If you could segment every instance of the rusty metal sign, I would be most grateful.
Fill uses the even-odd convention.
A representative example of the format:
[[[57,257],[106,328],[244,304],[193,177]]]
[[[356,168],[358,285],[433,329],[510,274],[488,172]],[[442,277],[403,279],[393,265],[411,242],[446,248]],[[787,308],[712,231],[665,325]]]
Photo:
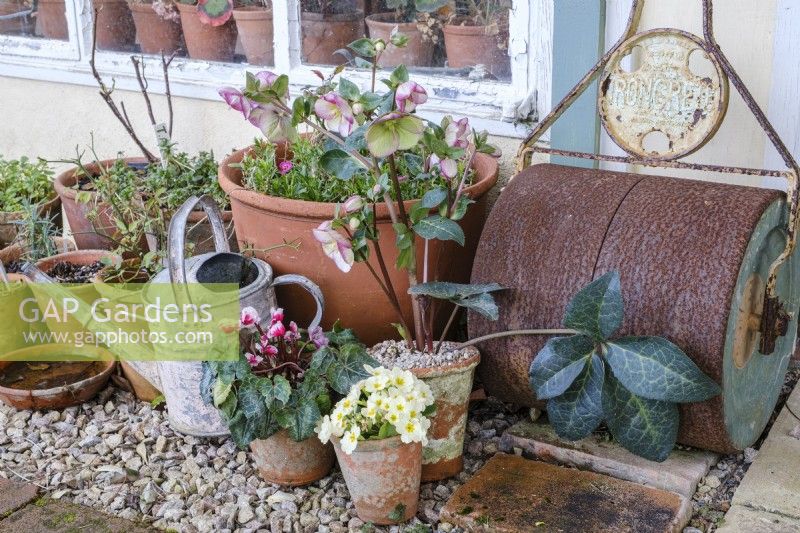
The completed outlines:
[[[603,126],[615,142],[627,152],[635,156],[669,160],[683,157],[697,151],[715,134],[724,119],[728,100],[728,80],[720,64],[704,50],[701,39],[684,31],[660,29],[638,34],[624,42],[610,58],[600,79],[598,105]],[[701,54],[713,65],[713,73],[696,73],[691,70],[690,59],[694,53]],[[639,64],[629,72],[623,65],[623,60],[639,49]],[[646,140],[652,135],[661,135],[661,145],[646,146]]]

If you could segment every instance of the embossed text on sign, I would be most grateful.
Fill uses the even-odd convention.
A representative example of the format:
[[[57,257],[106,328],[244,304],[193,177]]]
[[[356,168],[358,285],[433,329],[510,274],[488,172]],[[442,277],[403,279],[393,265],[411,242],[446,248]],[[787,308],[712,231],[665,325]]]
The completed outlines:
[[[723,71],[702,49],[702,41],[697,37],[675,30],[657,30],[635,35],[619,49],[609,61],[601,79],[599,105],[604,126],[616,143],[633,155],[650,158],[673,159],[685,156],[700,148],[717,130],[726,111],[728,84]],[[711,74],[695,74],[690,68],[690,56],[696,50],[710,61],[715,68]],[[641,66],[629,73],[622,67],[622,60],[637,48],[641,50]],[[666,146],[645,147],[645,139],[651,132],[661,132],[666,139]]]

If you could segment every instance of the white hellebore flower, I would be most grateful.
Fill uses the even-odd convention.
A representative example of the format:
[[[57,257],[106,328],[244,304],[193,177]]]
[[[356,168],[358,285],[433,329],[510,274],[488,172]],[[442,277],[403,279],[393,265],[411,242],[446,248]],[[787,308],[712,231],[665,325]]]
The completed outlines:
[[[326,255],[334,261],[336,265],[341,271],[346,273],[350,271],[354,262],[354,255],[350,241],[338,232],[332,228],[332,221],[325,221],[312,231],[316,240],[321,243],[323,251]]]

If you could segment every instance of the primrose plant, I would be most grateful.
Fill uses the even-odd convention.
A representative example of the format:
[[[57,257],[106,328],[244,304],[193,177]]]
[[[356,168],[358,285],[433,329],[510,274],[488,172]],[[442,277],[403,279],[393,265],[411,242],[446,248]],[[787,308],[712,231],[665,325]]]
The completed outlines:
[[[326,148],[319,161],[323,170],[341,180],[368,179],[367,194],[351,197],[336,207],[333,218],[314,229],[314,237],[340,270],[348,273],[355,263],[364,263],[397,313],[399,330],[408,343],[420,350],[434,351],[432,299],[445,299],[455,305],[450,323],[459,307],[465,307],[497,320],[497,308],[490,293],[501,288],[495,284],[471,286],[429,279],[428,250],[430,240],[454,241],[463,246],[466,237],[459,223],[473,202],[464,191],[473,177],[472,164],[477,152],[496,153],[496,149],[486,143],[486,134],[475,132],[466,118],[456,119],[446,115],[439,124],[423,120],[414,112],[429,99],[426,89],[411,79],[406,68],[399,65],[382,83],[387,90],[377,92],[378,61],[387,46],[404,46],[408,39],[396,32],[388,44],[380,39],[360,39],[348,45],[372,71],[370,90],[362,90],[355,84],[340,75],[345,67],[337,67],[328,78],[318,71],[320,87],[305,90],[289,104],[289,78],[272,72],[248,73],[243,90],[227,87],[219,91],[226,102],[262,131],[268,140],[275,142],[295,140],[301,125],[319,137]],[[401,311],[401,297],[393,286],[379,241],[380,233],[375,213],[377,203],[385,203],[391,219],[399,255],[395,266],[408,272],[414,324],[407,323]],[[403,183],[409,179],[428,184],[421,199],[408,209],[403,202],[417,198],[403,198]],[[421,273],[417,268],[417,238],[425,241]],[[367,261],[373,256],[378,268]]]
[[[679,423],[678,403],[701,402],[719,394],[722,390],[713,380],[703,373],[689,357],[674,344],[662,337],[642,336],[613,338],[623,321],[623,303],[618,272],[611,272],[594,281],[576,294],[566,309],[564,325],[575,331],[573,336],[551,338],[533,361],[530,368],[530,384],[538,399],[547,401],[548,418],[559,436],[571,441],[585,438],[604,421],[614,438],[630,451],[651,460],[664,461],[675,445]]]

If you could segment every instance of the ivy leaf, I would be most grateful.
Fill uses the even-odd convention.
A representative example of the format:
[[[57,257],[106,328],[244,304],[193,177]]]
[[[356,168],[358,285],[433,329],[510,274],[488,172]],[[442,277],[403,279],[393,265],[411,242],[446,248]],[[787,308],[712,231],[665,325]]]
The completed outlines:
[[[616,440],[632,453],[650,460],[661,462],[667,458],[674,447],[678,432],[679,414],[676,403],[641,398],[628,391],[610,372],[606,372],[602,402],[607,426]]]
[[[605,340],[619,328],[623,319],[623,303],[618,272],[614,271],[608,273],[594,281],[579,291],[570,302],[567,308],[564,323],[565,327],[577,330],[590,336],[599,341]]]
[[[463,231],[457,222],[437,215],[433,215],[422,220],[413,226],[415,232],[424,239],[452,240],[463,246],[465,243],[465,236]]]
[[[276,413],[276,417],[279,424],[282,428],[286,429],[289,435],[294,441],[299,442],[313,436],[317,422],[322,417],[318,406],[314,398],[308,398],[302,397],[298,394],[295,394],[287,405]]]
[[[355,159],[343,150],[337,148],[329,150],[322,155],[319,160],[320,165],[324,170],[342,180],[349,180],[357,173],[363,170],[364,167]]]
[[[600,424],[604,415],[602,403],[602,398],[605,370],[603,360],[594,352],[590,357],[590,362],[577,377],[563,394],[548,401],[547,406],[548,418],[559,437],[572,441],[584,438],[591,434]]]
[[[580,374],[595,351],[595,343],[589,338],[583,335],[576,335],[568,337],[558,337],[549,339],[542,350],[537,355],[530,366],[529,375],[531,387],[539,400],[554,398],[564,393]]]
[[[219,379],[217,379],[212,390],[213,403],[216,407],[220,407],[225,401],[228,397],[232,389],[232,382],[225,382]]]
[[[678,347],[666,339],[659,337],[624,337],[607,343],[608,350],[605,356],[616,378],[630,391],[639,396],[650,399],[681,403],[704,401],[721,393],[721,389],[712,379],[702,372],[692,360]]]
[[[291,384],[286,378],[281,375],[275,375],[273,378],[273,394],[276,400],[277,400],[284,404],[289,400],[292,392]]]
[[[335,391],[341,394],[346,395],[355,383],[369,376],[368,372],[363,368],[365,364],[375,367],[380,366],[376,360],[369,356],[364,346],[360,344],[348,344],[343,346],[339,350],[339,354],[332,365],[329,367],[327,375],[331,386]]]

